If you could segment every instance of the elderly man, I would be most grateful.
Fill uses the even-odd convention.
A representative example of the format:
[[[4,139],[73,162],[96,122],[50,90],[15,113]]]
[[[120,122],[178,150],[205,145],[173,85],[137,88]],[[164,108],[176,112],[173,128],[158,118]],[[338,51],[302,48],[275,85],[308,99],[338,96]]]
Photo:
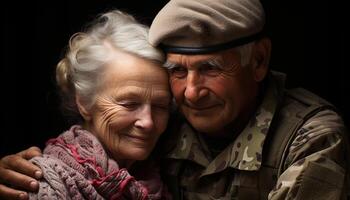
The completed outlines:
[[[347,194],[346,131],[342,120],[330,103],[303,89],[284,90],[285,75],[269,70],[269,64],[271,45],[270,40],[263,35],[264,11],[259,0],[172,0],[158,13],[151,26],[149,38],[150,43],[163,49],[167,54],[167,60],[165,64],[169,69],[171,87],[178,110],[173,116],[167,137],[162,140],[161,147],[164,153],[162,161],[163,176],[173,194],[175,199],[317,199],[346,199]],[[1,171],[7,175],[18,172],[7,170],[14,162],[24,163],[21,157],[32,157],[27,154],[36,154],[35,150],[27,150],[16,156],[3,157]],[[36,168],[25,163],[25,169],[20,172],[33,176]],[[18,179],[7,181],[20,186],[20,179],[26,184],[29,179],[23,175]],[[2,185],[0,192],[8,195],[18,192]]]
[[[177,118],[173,124],[173,133],[166,146],[169,150],[165,156],[165,180],[170,180],[176,186],[171,189],[185,199],[342,199],[346,198],[344,181],[346,172],[345,153],[345,129],[342,121],[332,105],[306,90],[298,89],[287,91],[283,88],[284,75],[269,71],[268,67],[271,45],[269,39],[263,37],[264,13],[259,0],[171,0],[158,14],[152,24],[149,39],[152,44],[163,48],[167,55],[166,65],[169,69],[171,88],[179,109],[185,119]]]

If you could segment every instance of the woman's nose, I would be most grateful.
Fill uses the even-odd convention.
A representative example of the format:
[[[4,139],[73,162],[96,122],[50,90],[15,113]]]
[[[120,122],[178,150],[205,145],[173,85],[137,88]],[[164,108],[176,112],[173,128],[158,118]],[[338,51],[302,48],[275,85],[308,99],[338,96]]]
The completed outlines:
[[[138,128],[146,130],[152,130],[154,127],[154,121],[152,116],[152,112],[151,105],[145,105],[141,107],[140,110],[137,114],[137,118],[138,118],[135,123],[135,126]]]

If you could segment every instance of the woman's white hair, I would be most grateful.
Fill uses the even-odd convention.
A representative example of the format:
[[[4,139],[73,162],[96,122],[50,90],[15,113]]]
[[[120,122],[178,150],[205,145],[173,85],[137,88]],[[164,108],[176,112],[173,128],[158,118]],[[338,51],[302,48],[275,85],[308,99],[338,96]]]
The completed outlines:
[[[118,10],[114,10],[105,13],[96,19],[86,31],[74,34],[70,39],[68,48],[65,56],[58,64],[56,70],[56,80],[62,92],[64,106],[70,110],[77,112],[75,101],[75,95],[77,94],[88,108],[94,104],[94,95],[101,81],[99,79],[104,69],[104,65],[111,60],[113,52],[113,48],[124,51],[149,60],[160,63],[164,62],[164,56],[162,52],[149,44],[148,39],[148,27],[139,23],[130,15]]]

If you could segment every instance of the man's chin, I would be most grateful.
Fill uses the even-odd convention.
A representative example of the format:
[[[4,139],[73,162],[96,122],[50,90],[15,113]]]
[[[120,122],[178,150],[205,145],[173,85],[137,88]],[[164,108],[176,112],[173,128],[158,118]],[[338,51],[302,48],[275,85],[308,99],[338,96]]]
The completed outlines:
[[[209,119],[206,119],[202,120],[191,120],[189,121],[194,129],[199,132],[210,134],[214,134],[218,131],[216,123],[213,123],[213,121]]]

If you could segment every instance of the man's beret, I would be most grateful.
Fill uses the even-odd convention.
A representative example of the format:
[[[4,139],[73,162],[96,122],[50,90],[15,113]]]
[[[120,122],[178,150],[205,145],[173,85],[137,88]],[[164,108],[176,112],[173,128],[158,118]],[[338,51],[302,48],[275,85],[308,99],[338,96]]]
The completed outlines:
[[[196,54],[207,53],[227,49],[247,43],[256,39],[259,37],[265,22],[265,17],[263,8],[259,0],[170,0],[158,14],[153,21],[149,33],[149,42],[154,46],[159,46],[168,52],[187,54]]]

